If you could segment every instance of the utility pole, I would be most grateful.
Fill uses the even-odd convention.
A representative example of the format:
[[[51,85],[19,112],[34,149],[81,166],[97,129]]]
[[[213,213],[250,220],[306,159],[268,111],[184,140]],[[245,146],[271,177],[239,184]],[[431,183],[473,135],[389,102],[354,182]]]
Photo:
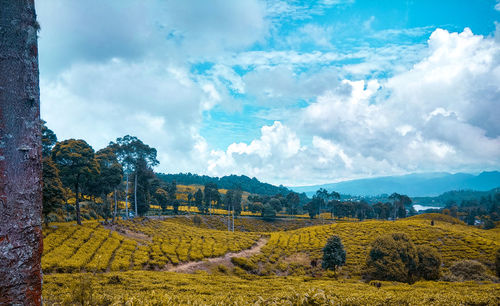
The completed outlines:
[[[42,280],[41,257],[43,249],[42,238],[42,164],[38,58],[37,35],[39,28],[36,18],[34,0],[0,0],[0,305],[41,305]]]

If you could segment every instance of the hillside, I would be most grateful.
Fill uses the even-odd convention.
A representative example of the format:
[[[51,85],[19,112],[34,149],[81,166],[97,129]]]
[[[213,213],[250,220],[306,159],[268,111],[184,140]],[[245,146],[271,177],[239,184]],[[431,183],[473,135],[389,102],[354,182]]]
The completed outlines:
[[[238,304],[319,305],[329,303],[356,305],[445,304],[468,304],[495,305],[499,303],[500,284],[436,282],[421,281],[411,285],[392,282],[379,282],[378,287],[358,280],[371,242],[380,235],[395,232],[406,232],[417,245],[429,245],[438,249],[442,256],[445,270],[455,261],[463,259],[477,259],[491,268],[495,252],[500,246],[498,229],[488,231],[466,226],[458,220],[442,215],[425,214],[415,217],[395,221],[340,222],[333,224],[309,226],[288,231],[256,232],[230,232],[206,228],[220,221],[204,218],[201,227],[194,226],[186,216],[163,219],[145,218],[123,221],[111,226],[104,226],[92,220],[79,227],[71,223],[52,224],[44,230],[45,251],[42,260],[44,272],[44,299],[47,304],[73,304],[82,299],[91,304],[222,304]],[[327,238],[333,234],[340,235],[347,250],[347,262],[340,272],[341,280],[334,280],[316,264]],[[253,219],[239,225],[265,230],[276,229],[263,226],[262,220],[250,226]],[[180,270],[194,274],[171,272],[185,266],[200,267],[201,271],[189,268]],[[228,252],[238,256],[238,266],[233,264]]]
[[[89,221],[80,227],[67,223],[54,224],[44,230],[45,247],[41,265],[45,272],[109,271],[130,270],[147,270],[164,269],[167,265],[213,257],[249,248],[261,237],[270,236],[269,242],[262,248],[262,254],[256,255],[250,260],[259,266],[258,274],[297,274],[301,275],[319,272],[318,268],[310,265],[311,260],[318,260],[328,237],[335,233],[342,238],[349,254],[344,272],[358,275],[366,257],[369,244],[378,236],[394,232],[405,232],[418,244],[426,244],[437,248],[442,254],[445,266],[458,259],[475,259],[492,266],[494,252],[500,245],[498,229],[488,231],[466,226],[456,219],[449,218],[457,224],[437,220],[435,225],[431,227],[429,219],[434,215],[421,215],[396,221],[339,222],[334,224],[311,226],[288,231],[263,232],[270,228],[262,226],[262,232],[229,232],[194,226],[193,223],[168,218],[164,220],[145,218],[121,221],[110,227],[105,227],[96,222]],[[254,228],[262,224],[259,219]],[[206,218],[202,223],[213,222]]]
[[[434,173],[412,174],[400,176],[392,176],[364,179],[351,180],[336,183],[310,186],[294,187],[290,188],[297,192],[304,192],[310,196],[320,188],[326,188],[329,192],[333,190],[342,194],[347,194],[355,196],[374,196],[384,194],[390,194],[395,192],[413,197],[436,196],[445,192],[453,190],[468,190],[487,191],[500,186],[500,172],[496,171],[490,172],[483,172],[478,175],[463,173],[450,174],[448,173]]]
[[[176,181],[177,184],[188,185],[204,185],[207,183],[216,183],[219,188],[226,189],[231,189],[240,188],[244,191],[254,194],[269,195],[281,194],[286,195],[291,191],[287,188],[282,186],[276,186],[266,183],[260,182],[257,178],[252,178],[242,175],[241,176],[233,175],[220,177],[213,177],[188,173],[171,174],[157,173],[158,178],[166,182]]]

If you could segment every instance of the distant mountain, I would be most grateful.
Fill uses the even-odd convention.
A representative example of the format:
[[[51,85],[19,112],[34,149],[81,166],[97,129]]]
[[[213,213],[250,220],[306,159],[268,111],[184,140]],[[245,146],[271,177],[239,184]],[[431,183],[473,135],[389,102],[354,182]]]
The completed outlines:
[[[305,192],[309,197],[320,188],[324,188],[330,191],[333,190],[342,194],[346,194],[358,196],[374,196],[382,194],[390,194],[395,192],[413,197],[417,196],[421,197],[430,196],[436,196],[451,190],[468,190],[487,191],[500,186],[500,172],[495,171],[483,172],[478,175],[463,173],[449,174],[451,173],[434,173],[412,174],[400,176],[392,176],[364,179],[360,179],[328,184],[311,186],[295,187],[289,187],[296,192]]]

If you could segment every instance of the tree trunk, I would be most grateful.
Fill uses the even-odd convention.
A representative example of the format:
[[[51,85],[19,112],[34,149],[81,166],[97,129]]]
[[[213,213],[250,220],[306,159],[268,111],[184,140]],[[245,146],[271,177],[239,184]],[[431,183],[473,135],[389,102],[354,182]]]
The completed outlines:
[[[126,180],[126,204],[125,202],[126,217],[124,218],[128,219],[128,187],[129,177],[127,173]]]
[[[116,191],[116,187],[114,190],[114,204],[115,202],[114,208],[114,212],[112,220],[112,223],[114,223],[116,218],[117,212],[117,202]]]
[[[0,305],[20,304],[40,305],[42,283],[41,256],[43,248],[42,239],[42,177],[40,111],[37,46],[37,32],[38,28],[33,0],[0,0]]]
[[[79,201],[79,183],[78,185],[79,177],[80,176],[78,173],[77,179],[75,185],[75,199],[76,213],[77,223],[78,225],[82,225],[81,220],[80,208]]]
[[[135,174],[134,191],[134,199],[135,211],[135,215],[134,217],[138,216],[137,203],[137,170]]]

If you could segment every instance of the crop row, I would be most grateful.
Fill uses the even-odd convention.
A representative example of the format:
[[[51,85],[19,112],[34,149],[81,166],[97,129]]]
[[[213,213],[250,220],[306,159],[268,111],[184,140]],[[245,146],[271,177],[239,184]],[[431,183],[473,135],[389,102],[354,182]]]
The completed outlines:
[[[272,232],[268,243],[262,249],[262,253],[251,258],[253,262],[258,262],[276,264],[295,254],[305,254],[312,260],[321,258],[322,250],[328,238],[333,235],[340,236],[346,249],[347,254],[346,269],[356,273],[360,270],[364,263],[372,242],[379,236],[395,232],[403,232],[409,235],[417,245],[428,245],[436,248],[440,253],[446,267],[456,260],[465,259],[473,259],[481,261],[487,264],[494,262],[494,253],[500,246],[498,231],[486,231],[457,224],[453,225],[446,222],[435,222],[435,226],[430,226],[430,221],[423,219],[410,219],[395,221],[368,221],[357,223],[338,223],[326,226],[314,226],[287,232]]]
[[[76,226],[69,223],[59,225],[55,228],[46,229],[46,242],[50,248],[44,254],[42,258],[42,267],[45,272],[116,271],[164,268],[168,264],[177,264],[181,262],[196,261],[211,257],[221,256],[228,253],[250,248],[261,235],[255,233],[229,232],[198,228],[180,224],[176,222],[142,219],[136,219],[125,221],[119,221],[115,228],[122,232],[132,233],[133,239],[103,227],[96,222],[85,223],[81,226]]]

